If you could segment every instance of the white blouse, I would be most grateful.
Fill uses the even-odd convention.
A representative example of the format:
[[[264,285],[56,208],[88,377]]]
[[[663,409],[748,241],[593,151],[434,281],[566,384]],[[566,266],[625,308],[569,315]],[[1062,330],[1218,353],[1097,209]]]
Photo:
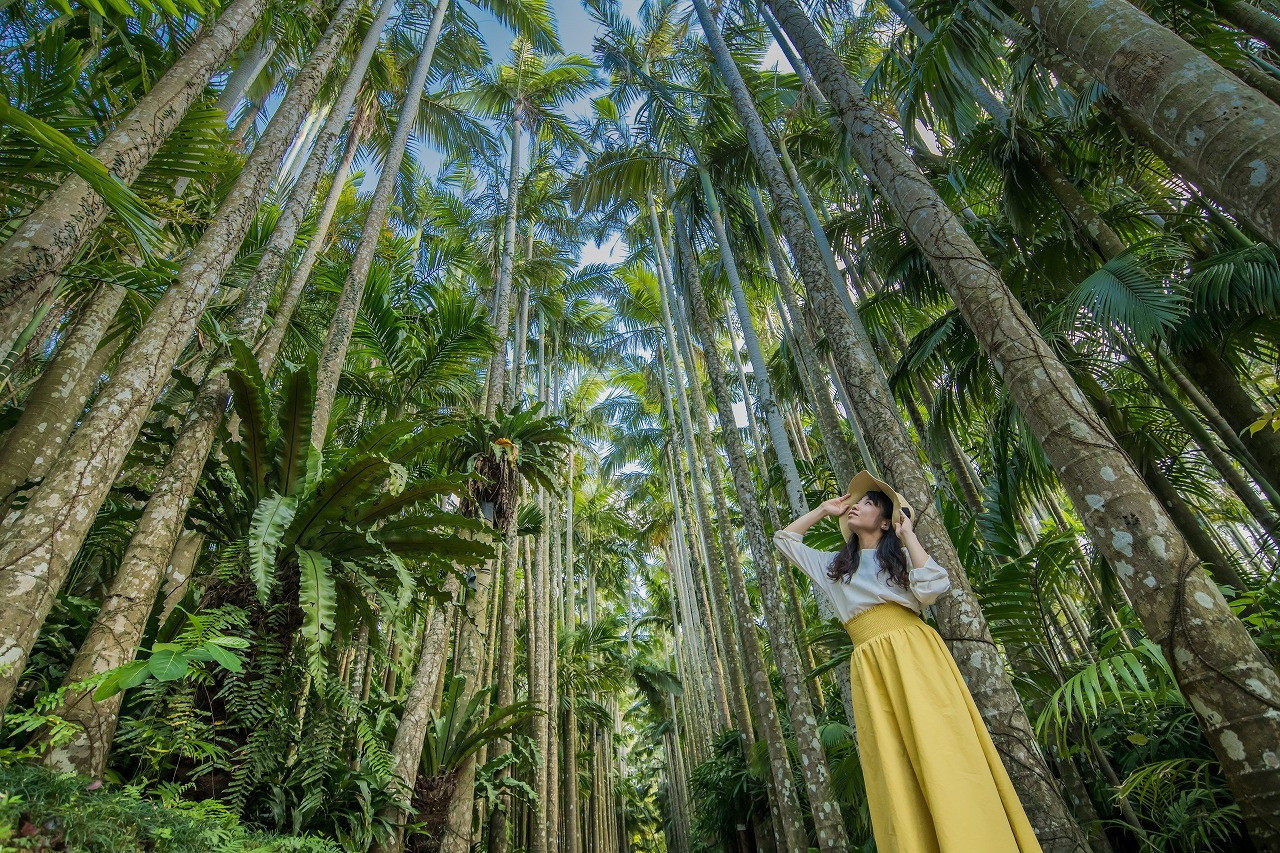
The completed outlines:
[[[924,566],[909,570],[909,590],[891,584],[879,571],[879,563],[874,550],[864,549],[860,551],[860,565],[858,571],[844,581],[833,581],[827,575],[827,569],[836,555],[806,546],[800,534],[783,530],[774,534],[774,544],[830,598],[842,623],[876,605],[888,602],[898,603],[918,613],[922,611],[923,606],[931,604],[950,588],[950,580],[946,570],[930,557]]]

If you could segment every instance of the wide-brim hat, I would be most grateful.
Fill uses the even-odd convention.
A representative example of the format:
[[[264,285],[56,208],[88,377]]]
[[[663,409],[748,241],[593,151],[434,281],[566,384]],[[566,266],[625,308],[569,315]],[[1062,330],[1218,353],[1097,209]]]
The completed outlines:
[[[896,525],[901,519],[902,508],[906,508],[909,514],[913,514],[914,510],[910,505],[894,488],[884,481],[875,477],[865,470],[856,474],[850,482],[847,493],[842,499],[844,507],[838,522],[843,538],[847,541],[852,537],[846,512],[848,508],[859,501],[870,491],[878,491],[884,493],[892,502],[892,509],[889,522]]]

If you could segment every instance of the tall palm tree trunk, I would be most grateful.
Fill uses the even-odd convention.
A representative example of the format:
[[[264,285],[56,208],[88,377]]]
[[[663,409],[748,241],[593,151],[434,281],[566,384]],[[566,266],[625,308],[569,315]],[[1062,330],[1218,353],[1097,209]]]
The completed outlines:
[[[1164,647],[1180,685],[1194,706],[1244,812],[1255,842],[1266,847],[1280,832],[1265,815],[1275,815],[1280,794],[1280,768],[1262,767],[1256,759],[1280,738],[1280,715],[1271,714],[1275,696],[1280,696],[1280,679],[1227,605],[1166,513],[1003,282],[912,162],[890,128],[868,102],[812,22],[792,0],[768,0],[772,9],[844,122],[860,161],[897,211],[966,319],[1036,434],[1101,553],[1113,564],[1149,635]]]
[[[1128,110],[1173,152],[1177,168],[1241,221],[1248,223],[1273,246],[1280,243],[1280,106],[1252,88],[1125,0],[1096,5],[1088,0],[1015,0],[1012,5],[1045,39],[1106,86]]]
[[[700,283],[694,276],[694,256],[690,240],[679,213],[675,229],[686,293],[703,346],[706,367],[716,401],[722,441],[728,451],[731,472],[743,514],[744,525],[765,604],[766,618],[774,631],[773,644],[774,657],[783,680],[812,809],[818,829],[819,847],[824,850],[844,850],[846,843],[840,812],[830,797],[825,758],[816,733],[816,722],[799,667],[798,657],[787,630],[789,615],[781,598],[782,591],[771,548],[766,539],[755,488],[733,413],[733,405]],[[777,713],[758,640],[753,651],[749,635],[754,629],[740,571],[729,577],[742,624],[758,719],[764,729],[769,752],[771,773],[789,849],[805,849],[808,845],[802,825],[796,823],[798,816],[788,813],[796,804],[787,749],[781,741]]]
[[[214,364],[199,390],[112,581],[112,589],[69,668],[66,683],[70,685],[133,660],[166,567],[181,534],[188,507],[225,412],[231,389],[226,371],[233,364],[231,353],[225,348],[215,356]],[[317,148],[290,193],[250,281],[242,293],[228,329],[230,337],[250,342],[261,325],[276,279],[297,234],[323,168],[349,112],[393,4],[386,2],[365,36],[355,62],[336,103],[333,118],[316,142]],[[46,764],[93,775],[103,772],[123,693],[95,703],[87,691],[72,692],[65,698],[62,715],[83,727],[74,739],[52,748],[46,755]]]
[[[230,74],[214,105],[229,118],[245,93],[256,80],[269,62],[276,49],[276,42],[273,36],[268,35],[246,51],[234,70]]]
[[[757,397],[785,481],[789,505],[794,514],[799,515],[807,511],[803,488],[788,438],[775,400],[764,359],[743,288],[735,257],[721,210],[717,193],[706,169],[700,166],[698,172],[713,229],[720,247],[721,257],[753,371]]]
[[[357,0],[343,0],[312,56],[282,101],[266,132],[240,173],[214,219],[114,371],[82,427],[74,433],[55,470],[36,488],[21,515],[12,521],[0,537],[0,710],[8,704],[30,649],[77,552],[124,461],[125,455],[220,279],[231,264],[283,154],[349,32],[360,4]]]
[[[561,796],[560,773],[560,741],[562,737],[560,722],[560,662],[559,657],[560,603],[563,599],[563,572],[561,542],[554,520],[559,518],[559,501],[552,495],[548,517],[552,520],[550,538],[551,557],[550,604],[548,608],[548,694],[547,719],[548,733],[547,780],[545,818],[548,851],[559,851],[563,848],[560,830],[560,806]]]
[[[1263,416],[1255,401],[1226,360],[1212,348],[1205,346],[1184,354],[1180,361],[1182,368],[1229,426],[1230,431],[1236,435],[1258,463],[1264,476],[1274,485],[1280,485],[1280,432],[1269,429],[1252,432],[1249,427]]]
[[[803,313],[796,299],[789,270],[769,217],[756,187],[751,184],[749,191],[770,259],[778,289],[790,315],[794,354],[813,388],[813,404],[824,439],[823,445],[838,483],[845,483],[852,479],[857,470],[853,456],[844,438],[830,388],[815,357],[816,347],[803,320]]]
[[[492,417],[502,397],[506,367],[506,348],[510,332],[510,305],[518,215],[522,121],[518,107],[513,113],[511,127],[511,147],[504,231],[498,278],[494,292],[493,323],[497,335],[495,352],[491,360],[486,381],[485,414]]]
[[[412,681],[390,751],[394,763],[393,782],[405,798],[411,797],[417,775],[428,724],[433,710],[447,652],[455,605],[451,603],[435,610],[423,639]],[[404,815],[399,809],[393,809],[391,816],[396,826],[395,832],[379,849],[379,853],[398,853],[403,849]],[[456,595],[458,587],[457,577],[451,574],[445,581],[444,592],[452,600]]]
[[[300,299],[316,262],[325,244],[330,227],[362,138],[367,115],[358,111],[351,119],[346,145],[332,177],[330,187],[316,220],[313,238],[308,242],[301,257],[293,268],[276,310],[255,348],[259,363],[265,370],[275,363],[289,326],[289,322]]]
[[[496,707],[504,707],[514,702],[516,596],[517,582],[518,540],[513,536],[510,542],[504,542],[501,567],[502,573],[501,600],[499,610],[499,635],[496,649],[497,658],[498,684],[495,701]],[[507,849],[507,820],[512,803],[507,797],[505,807],[495,808],[490,816],[488,830],[488,850],[492,853],[504,853]],[[503,738],[494,747],[494,758],[510,753],[510,742]]]
[[[108,207],[83,178],[70,175],[35,211],[28,215],[0,249],[0,352],[8,352],[39,306],[52,294],[59,275],[107,216]],[[268,0],[234,0],[108,135],[95,149],[94,156],[127,185],[133,182],[203,92],[209,80],[261,18]]]
[[[534,768],[538,798],[535,802],[533,815],[535,828],[530,847],[532,853],[555,852],[549,842],[552,834],[547,821],[547,793],[554,780],[549,776],[550,765],[548,758],[551,748],[549,720],[551,712],[550,663],[553,652],[550,640],[551,591],[549,573],[549,538],[545,530],[536,539],[535,567],[536,571],[535,592],[538,600],[533,613],[533,626],[538,638],[536,647],[537,677],[530,689],[538,705],[546,713],[534,719],[536,737],[535,742],[541,759]],[[545,517],[546,495],[544,491],[539,498]]]
[[[7,499],[25,480],[42,478],[56,460],[103,368],[116,349],[115,345],[101,345],[126,294],[126,290],[118,285],[104,284],[90,296],[28,397],[18,421],[5,433],[3,445],[0,449],[0,501]]]
[[[671,300],[675,285],[674,268],[667,250],[664,229],[660,227],[652,195],[648,199],[650,221],[658,263],[658,282],[668,363],[675,392],[698,525],[702,533],[701,543],[707,550],[707,576],[714,606],[721,616],[713,624],[719,635],[719,644],[725,653],[728,670],[728,690],[732,711],[730,720],[749,742],[754,739],[746,682],[742,669],[743,654],[737,636],[725,581],[731,571],[725,549],[733,547],[727,541],[721,546],[712,524],[702,473],[703,462],[710,462],[711,438],[708,431],[703,445],[694,429],[686,383],[697,376],[694,366],[687,361],[682,365],[683,352],[674,327]],[[693,387],[698,403],[702,400],[700,388]],[[700,424],[707,419],[700,416]]]
[[[437,0],[428,30],[406,89],[391,143],[365,217],[362,229],[337,306],[319,356],[317,370],[317,391],[312,426],[312,442],[315,447],[323,448],[337,391],[338,382],[353,332],[363,293],[390,206],[400,167],[417,114],[450,0]]]
[[[480,687],[479,683],[487,639],[476,626],[482,624],[484,609],[495,570],[491,560],[489,564],[476,573],[475,588],[469,592],[465,617],[457,619],[459,652],[455,674],[468,680],[459,695],[457,700],[464,708]],[[440,847],[440,853],[468,853],[471,847],[474,804],[474,788],[477,757],[473,754],[465,759],[457,770],[454,789],[448,810],[444,834]]]
[[[864,329],[849,322],[813,232],[800,210],[800,205],[724,41],[708,14],[702,24],[710,39],[722,75],[730,81],[730,91],[757,164],[761,167],[784,233],[841,369],[852,369],[846,380],[863,435],[872,449],[867,462],[879,462],[896,485],[923,513],[917,523],[925,546],[945,565],[952,565],[953,591],[938,604],[939,624],[987,722],[1043,843],[1065,850],[1083,849],[1084,841],[1067,808],[1038,749],[1026,715],[1008,677],[946,531],[928,510],[934,505],[925,474],[912,447],[876,356]],[[782,26],[796,40],[784,11],[778,3],[770,3]],[[816,80],[830,99],[821,74],[810,65]]]

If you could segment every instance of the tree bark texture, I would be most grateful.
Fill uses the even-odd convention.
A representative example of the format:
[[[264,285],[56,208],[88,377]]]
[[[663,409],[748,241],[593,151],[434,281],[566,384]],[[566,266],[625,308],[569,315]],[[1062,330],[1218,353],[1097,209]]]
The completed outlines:
[[[33,493],[25,508],[0,535],[0,710],[8,704],[30,649],[77,552],[124,461],[127,452],[225,270],[230,266],[281,157],[348,34],[360,4],[355,0],[343,0],[323,37],[282,101],[270,125],[234,183],[214,219],[120,361],[80,429],[73,435],[57,466]]]
[[[106,217],[109,207],[81,177],[71,175],[21,223],[0,251],[0,352],[7,352],[38,306],[52,293],[59,275]],[[126,184],[132,183],[200,96],[210,80],[261,17],[268,4],[265,0],[234,0],[175,63],[97,147],[93,156]]]
[[[1252,641],[1142,478],[1003,282],[909,158],[900,141],[863,95],[815,26],[792,0],[770,0],[770,5],[845,124],[859,161],[901,218],[959,308],[1041,443],[1099,550],[1113,566],[1150,636],[1165,649],[1182,689],[1197,712],[1244,812],[1255,842],[1265,846],[1280,833],[1274,822],[1280,793],[1280,712],[1280,678]],[[1108,10],[1128,4],[1118,2],[1094,8]]]
[[[27,398],[21,416],[6,434],[0,453],[0,502],[9,497],[24,481],[42,478],[59,455],[106,363],[114,353],[115,346],[101,345],[127,292],[117,285],[103,284],[90,296]]]
[[[414,125],[450,0],[437,0],[430,26],[405,92],[388,152],[366,214],[362,229],[339,300],[318,360],[316,401],[313,416],[312,444],[323,449],[340,377],[374,255],[383,230],[409,137]]]
[[[1125,0],[1098,3],[1091,0],[1014,0],[1013,5],[1047,40],[1110,89],[1121,103],[1172,150],[1185,177],[1202,186],[1233,215],[1250,225],[1271,245],[1280,245],[1280,106],[1255,90]]]

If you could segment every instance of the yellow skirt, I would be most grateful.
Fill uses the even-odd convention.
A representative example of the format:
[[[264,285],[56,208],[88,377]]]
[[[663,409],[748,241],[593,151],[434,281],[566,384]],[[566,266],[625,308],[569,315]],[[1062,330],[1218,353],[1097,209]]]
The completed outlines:
[[[879,604],[844,623],[855,647],[851,657],[851,686],[857,738],[878,853],[1023,853],[1041,850],[1009,777],[958,668],[937,632],[912,611],[893,603]]]

